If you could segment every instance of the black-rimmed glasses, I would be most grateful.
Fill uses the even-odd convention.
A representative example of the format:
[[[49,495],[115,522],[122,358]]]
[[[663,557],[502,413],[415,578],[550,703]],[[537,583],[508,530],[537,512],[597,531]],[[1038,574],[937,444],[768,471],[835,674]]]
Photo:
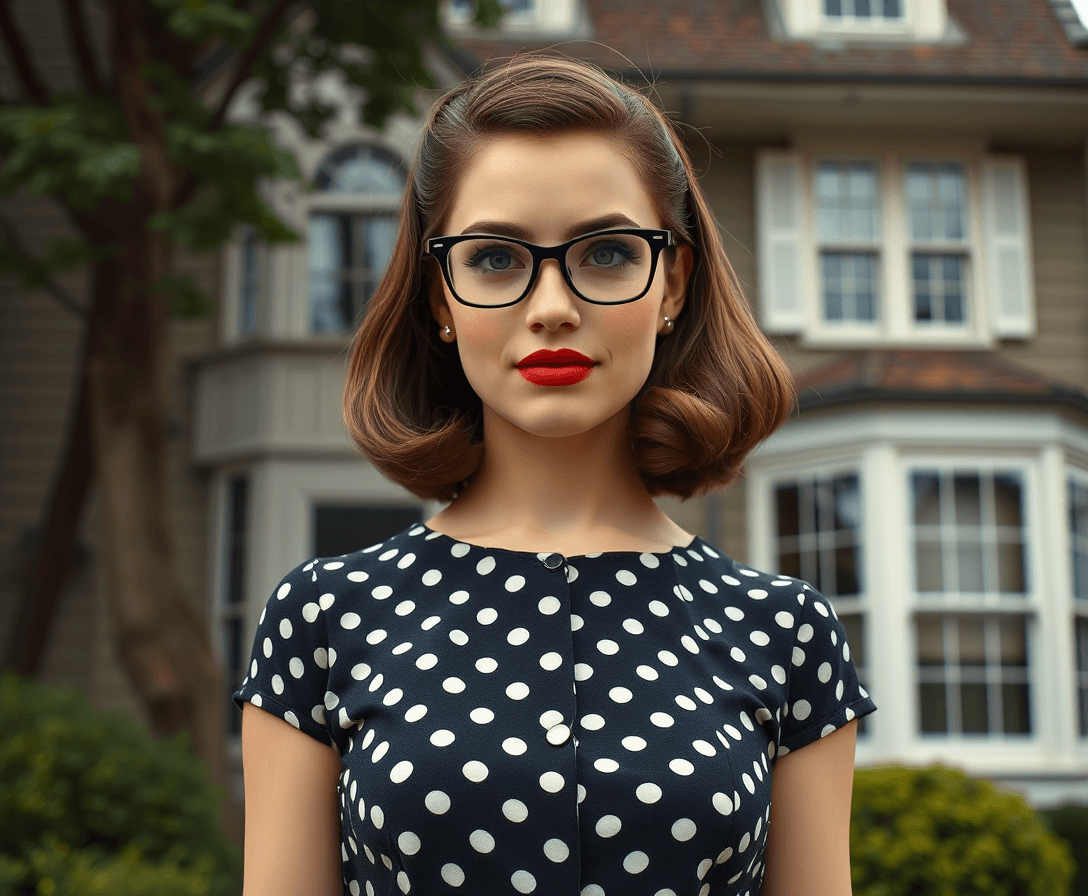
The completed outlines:
[[[555,246],[545,247],[512,238],[478,234],[428,238],[426,254],[437,259],[446,282],[457,301],[468,306],[491,308],[513,305],[525,298],[535,283],[541,263],[547,259],[555,259],[568,286],[580,299],[595,304],[622,304],[635,301],[645,295],[650,288],[662,249],[675,245],[671,231],[650,229],[618,229],[590,233]]]

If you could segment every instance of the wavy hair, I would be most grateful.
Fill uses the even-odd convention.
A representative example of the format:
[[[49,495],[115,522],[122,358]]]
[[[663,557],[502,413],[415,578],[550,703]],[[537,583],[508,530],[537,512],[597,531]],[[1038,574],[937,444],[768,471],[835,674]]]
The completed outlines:
[[[787,419],[794,402],[793,380],[788,367],[758,328],[724,250],[718,229],[676,128],[648,99],[590,64],[562,57],[525,54],[471,78],[446,93],[430,111],[400,209],[398,235],[387,270],[353,339],[343,403],[344,420],[354,442],[373,466],[423,499],[451,500],[482,458],[482,408],[463,371],[455,346],[439,340],[427,300],[431,279],[442,275],[421,254],[448,210],[460,178],[476,149],[490,138],[514,134],[548,136],[569,132],[595,132],[614,140],[639,172],[666,228],[693,250],[694,265],[683,312],[668,337],[659,337],[650,375],[630,407],[630,439],[638,468],[651,495],[670,494],[685,499],[732,483],[749,452]]]

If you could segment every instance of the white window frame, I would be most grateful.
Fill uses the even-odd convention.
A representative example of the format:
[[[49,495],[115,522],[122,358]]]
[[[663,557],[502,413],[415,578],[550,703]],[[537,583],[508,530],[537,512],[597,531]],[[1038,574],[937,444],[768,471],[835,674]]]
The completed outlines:
[[[824,0],[779,0],[782,19],[789,37],[795,39],[819,40],[886,39],[901,43],[906,41],[922,43],[944,40],[950,24],[945,0],[901,0],[903,15],[895,20],[881,17],[857,18],[852,16],[832,17],[826,15]]]
[[[230,239],[226,246],[222,277],[221,295],[223,299],[220,323],[221,341],[226,344],[248,341],[262,336],[267,328],[266,288],[269,281],[269,248],[256,235],[253,228],[248,225],[238,225],[233,231]],[[253,330],[247,331],[242,328],[244,258],[246,243],[251,238],[255,240],[253,245],[256,265],[256,289]]]
[[[821,348],[882,345],[977,348],[993,347],[1000,339],[1029,337],[1035,328],[1030,230],[1025,166],[1020,158],[987,156],[982,146],[965,144],[908,146],[835,142],[799,137],[792,151],[762,151],[757,158],[757,211],[760,319],[764,329],[772,333],[799,336],[803,345]],[[879,195],[878,307],[875,322],[824,320],[815,193],[815,172],[820,162],[869,160],[876,164]],[[967,257],[965,280],[966,322],[915,322],[911,255],[916,243],[911,240],[906,195],[907,168],[912,163],[961,165],[966,175],[965,242],[946,246]],[[995,212],[996,202],[989,198],[998,187],[1014,200],[1012,221]],[[998,258],[1020,265],[1017,278],[998,276]],[[937,246],[926,242],[919,249]]]
[[[494,32],[481,32],[473,25],[474,3],[470,0],[467,8],[455,8],[454,3],[447,1],[442,4],[441,13],[446,27],[460,35],[489,37],[520,36],[529,33],[562,33],[574,30],[578,22],[580,0],[532,0],[532,9],[527,11],[507,11]]]

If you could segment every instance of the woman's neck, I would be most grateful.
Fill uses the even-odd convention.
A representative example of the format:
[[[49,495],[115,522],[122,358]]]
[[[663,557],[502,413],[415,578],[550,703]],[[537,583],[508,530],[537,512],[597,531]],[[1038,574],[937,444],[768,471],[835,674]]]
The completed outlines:
[[[532,435],[485,411],[483,461],[463,493],[428,523],[431,528],[472,543],[517,550],[552,551],[569,554],[614,550],[662,550],[689,543],[692,539],[657,508],[640,475],[629,443],[627,409],[594,429],[571,437],[551,438]]]

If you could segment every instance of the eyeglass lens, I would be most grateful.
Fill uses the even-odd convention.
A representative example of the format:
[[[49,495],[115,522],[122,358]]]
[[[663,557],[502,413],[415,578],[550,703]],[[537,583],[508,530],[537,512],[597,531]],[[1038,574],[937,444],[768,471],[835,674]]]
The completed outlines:
[[[652,253],[649,243],[642,236],[623,234],[606,234],[589,237],[572,244],[565,255],[565,265],[577,292],[586,298],[600,302],[626,302],[639,295],[648,287],[652,264]],[[532,254],[524,247],[500,238],[483,237],[458,243],[449,250],[449,270],[454,290],[462,300],[479,305],[500,305],[515,301],[525,293],[533,268]]]

